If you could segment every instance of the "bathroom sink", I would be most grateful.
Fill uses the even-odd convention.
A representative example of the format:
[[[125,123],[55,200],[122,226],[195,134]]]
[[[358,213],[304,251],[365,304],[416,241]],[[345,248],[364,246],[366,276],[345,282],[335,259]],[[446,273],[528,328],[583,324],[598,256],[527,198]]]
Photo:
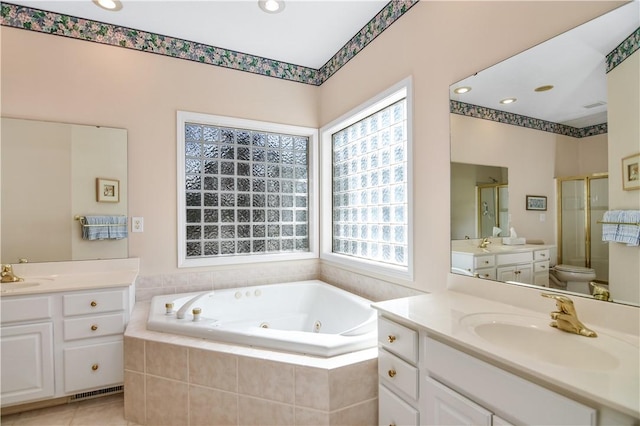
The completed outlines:
[[[41,285],[39,284],[41,283],[37,282],[28,281],[26,282],[4,283],[0,284],[0,292],[7,292],[21,289],[33,287]]]
[[[638,348],[627,342],[597,330],[598,337],[592,338],[571,334],[550,326],[551,319],[547,319],[535,316],[518,315],[501,313],[479,313],[463,316],[459,323],[472,334],[492,345],[526,358],[563,367],[602,371],[613,370],[619,367],[622,361],[627,355],[637,357]]]

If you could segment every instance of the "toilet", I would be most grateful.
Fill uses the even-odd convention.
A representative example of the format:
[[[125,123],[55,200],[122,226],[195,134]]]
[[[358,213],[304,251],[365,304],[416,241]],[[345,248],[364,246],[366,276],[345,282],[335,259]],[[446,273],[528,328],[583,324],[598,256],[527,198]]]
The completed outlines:
[[[589,282],[594,280],[596,276],[595,270],[590,268],[579,266],[559,264],[549,270],[550,287],[554,288],[563,289],[568,291],[586,294],[591,294]]]

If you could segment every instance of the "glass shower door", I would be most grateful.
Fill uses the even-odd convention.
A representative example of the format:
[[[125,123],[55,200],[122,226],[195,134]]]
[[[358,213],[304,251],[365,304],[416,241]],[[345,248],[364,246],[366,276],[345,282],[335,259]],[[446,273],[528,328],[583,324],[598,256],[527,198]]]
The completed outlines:
[[[608,252],[608,245],[602,242],[602,226],[596,222],[601,220],[608,207],[608,176],[594,176],[590,177],[571,178],[559,181],[561,204],[559,231],[560,235],[559,244],[560,254],[559,263],[592,268],[596,271],[596,281],[608,282],[609,269]]]
[[[602,225],[597,223],[603,219],[604,214],[608,209],[608,177],[594,178],[588,180],[589,184],[590,230],[590,267],[596,270],[596,280],[606,282],[608,282],[609,272],[609,247],[607,243],[602,241]]]

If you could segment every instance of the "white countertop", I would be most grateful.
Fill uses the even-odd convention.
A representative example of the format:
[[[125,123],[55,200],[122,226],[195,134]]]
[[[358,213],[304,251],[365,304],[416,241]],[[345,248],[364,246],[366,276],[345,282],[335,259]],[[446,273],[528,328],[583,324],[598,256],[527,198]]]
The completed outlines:
[[[607,350],[607,342],[617,341],[626,349],[614,355],[618,361],[595,369],[575,367],[548,362],[504,346],[491,343],[476,334],[460,321],[470,314],[494,313],[537,318],[550,322],[550,318],[541,313],[453,291],[424,295],[386,301],[373,304],[384,316],[411,324],[426,331],[431,336],[504,369],[515,373],[548,388],[588,400],[595,407],[606,407],[640,419],[639,336],[621,333],[614,330],[592,327],[600,336],[596,338],[589,338],[550,328],[551,332],[564,333],[563,338],[572,339],[583,351],[591,344],[594,351]],[[549,302],[549,312],[555,309],[555,303]]]
[[[533,244],[511,245],[502,244],[499,239],[490,238],[491,243],[485,248],[479,248],[479,242],[475,240],[452,240],[451,252],[479,255],[503,254],[549,249],[554,249],[556,245],[542,244]]]
[[[37,294],[111,287],[124,287],[133,285],[138,274],[139,258],[129,259],[101,260],[66,262],[51,262],[18,264],[12,265],[15,275],[25,280],[20,282],[0,284],[0,297]]]

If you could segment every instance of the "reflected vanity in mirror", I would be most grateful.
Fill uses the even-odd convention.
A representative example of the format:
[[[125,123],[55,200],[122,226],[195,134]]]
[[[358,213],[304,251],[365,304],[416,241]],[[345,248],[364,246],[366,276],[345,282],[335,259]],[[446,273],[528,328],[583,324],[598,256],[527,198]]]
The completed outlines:
[[[608,174],[620,174],[619,170],[609,170],[612,149],[609,135],[612,131],[612,112],[625,109],[624,105],[614,105],[607,92],[614,78],[620,78],[613,70],[628,57],[640,55],[640,51],[625,47],[624,41],[636,47],[640,22],[639,1],[625,5],[607,14],[456,83],[450,87],[451,155],[451,230],[452,272],[515,284],[525,284],[591,298],[595,287],[609,291],[614,302],[639,305],[638,290],[628,291],[635,283],[609,282],[610,244],[602,241],[602,217],[610,208],[611,192],[623,192],[621,188],[609,186]],[[526,203],[532,199],[546,202],[533,208]],[[637,59],[634,63],[637,80]],[[623,267],[634,268],[627,263]]]
[[[1,131],[1,236],[1,247],[0,258],[2,264],[18,263],[22,261],[39,262],[126,258],[128,254],[128,243],[126,238],[91,241],[82,238],[82,223],[75,216],[127,216],[127,131],[123,129],[17,119],[3,117]],[[100,177],[105,183],[102,188],[98,187]],[[100,188],[103,196],[101,202],[98,192]]]

